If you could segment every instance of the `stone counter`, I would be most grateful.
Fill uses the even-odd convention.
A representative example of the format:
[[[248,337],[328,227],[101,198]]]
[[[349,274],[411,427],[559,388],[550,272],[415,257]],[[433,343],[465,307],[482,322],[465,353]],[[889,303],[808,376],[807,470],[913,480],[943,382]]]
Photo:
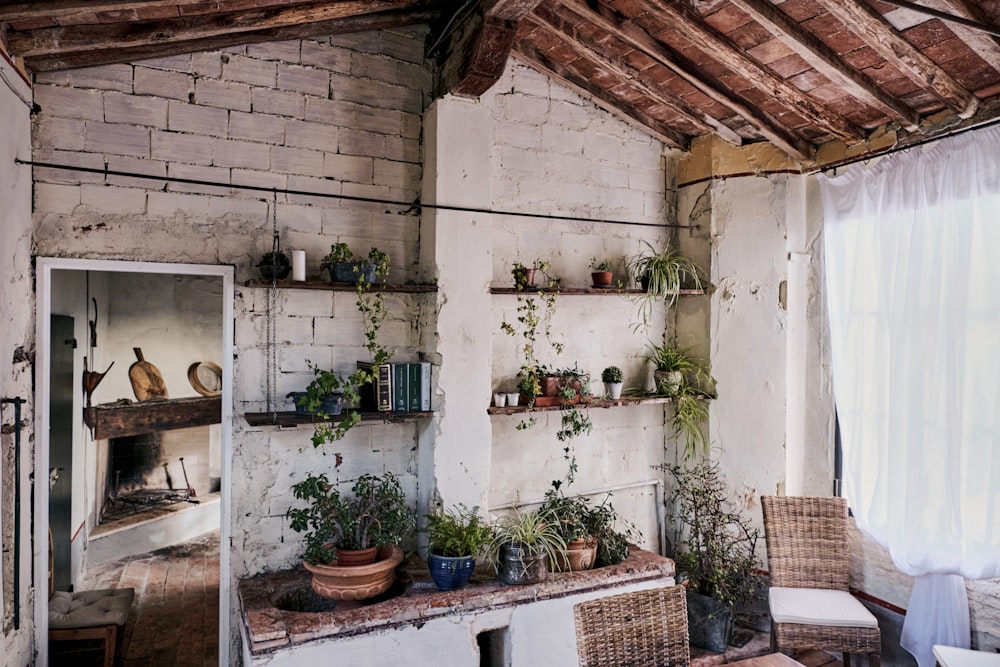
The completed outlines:
[[[333,602],[318,597],[309,589],[310,575],[304,568],[265,574],[242,580],[239,584],[244,643],[244,663],[276,665],[307,659],[307,648],[323,645],[323,655],[329,657],[331,651],[350,650],[351,638],[367,640],[370,649],[375,638],[379,638],[378,649],[392,645],[386,633],[424,630],[422,639],[434,635],[435,621],[447,621],[448,632],[464,626],[463,640],[450,642],[446,649],[466,655],[483,649],[484,640],[478,636],[486,632],[490,643],[513,643],[512,633],[518,625],[516,611],[532,608],[559,627],[563,636],[572,625],[572,603],[605,595],[673,583],[674,561],[634,547],[628,559],[618,565],[580,572],[551,574],[546,582],[515,587],[498,583],[491,567],[478,568],[468,587],[457,591],[438,591],[431,580],[425,562],[412,554],[397,570],[396,587],[380,599],[363,602]],[[411,638],[404,641],[407,664],[459,664],[464,660],[450,654],[446,663],[440,647],[423,649],[422,642]],[[575,650],[575,634],[559,640]],[[550,657],[553,646],[545,646]]]

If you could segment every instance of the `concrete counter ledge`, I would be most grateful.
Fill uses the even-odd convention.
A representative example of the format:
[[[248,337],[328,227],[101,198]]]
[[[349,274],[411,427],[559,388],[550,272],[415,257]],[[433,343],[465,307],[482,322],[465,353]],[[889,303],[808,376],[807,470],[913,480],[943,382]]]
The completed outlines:
[[[399,657],[405,657],[408,664],[459,664],[465,657],[447,651],[475,654],[484,647],[483,633],[488,644],[511,644],[519,626],[526,639],[520,644],[529,644],[527,629],[542,623],[547,629],[543,653],[552,656],[557,644],[575,653],[575,636],[572,632],[572,603],[623,591],[673,584],[674,564],[670,559],[633,547],[628,559],[618,565],[574,573],[552,573],[545,583],[517,586],[499,584],[491,567],[478,567],[468,587],[457,591],[439,591],[431,580],[425,562],[413,554],[398,568],[395,588],[373,602],[338,602],[321,599],[310,590],[310,574],[301,567],[240,580],[239,586],[245,664],[273,665],[286,664],[309,658],[310,648],[322,646],[322,655],[329,659],[331,651],[355,659],[361,656],[359,643],[366,643],[370,654],[374,635],[382,638],[377,650],[380,661],[389,657],[381,649],[404,645]],[[443,655],[440,643],[422,653],[422,642],[402,635],[419,632],[421,641],[435,635],[454,633],[456,628],[464,628],[462,641],[449,641]],[[532,660],[513,660],[512,664],[532,664]],[[441,662],[444,657],[453,658],[457,662]],[[394,632],[401,633],[399,637],[385,637]]]

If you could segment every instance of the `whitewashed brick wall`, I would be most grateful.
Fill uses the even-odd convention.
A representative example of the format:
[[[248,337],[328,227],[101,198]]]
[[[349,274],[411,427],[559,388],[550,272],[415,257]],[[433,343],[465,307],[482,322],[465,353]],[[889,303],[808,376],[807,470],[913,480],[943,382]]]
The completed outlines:
[[[291,499],[288,487],[307,472],[324,472],[348,485],[360,472],[399,472],[410,496],[416,498],[415,424],[358,427],[343,442],[315,450],[308,429],[249,428],[241,415],[267,409],[266,289],[243,284],[257,275],[254,265],[261,253],[271,248],[271,193],[246,189],[253,186],[413,202],[422,179],[421,114],[430,94],[431,76],[424,64],[422,29],[328,39],[279,42],[88,69],[38,75],[34,96],[42,110],[35,115],[32,139],[34,160],[220,184],[224,186],[35,168],[34,245],[39,255],[236,265],[237,285],[234,380],[233,575],[237,577],[295,563],[302,546],[300,537],[289,531],[285,514]],[[397,208],[301,194],[278,194],[276,211],[282,247],[307,251],[307,273],[318,277],[320,260],[334,242],[345,241],[360,255],[375,245],[392,255],[391,282],[416,279],[420,218],[395,214]],[[311,377],[306,360],[337,371],[349,371],[367,355],[353,293],[281,289],[275,303],[277,381],[271,406],[283,411],[293,407],[284,394],[303,389]],[[412,325],[423,296],[390,295],[381,341],[403,361],[416,359],[419,331]]]

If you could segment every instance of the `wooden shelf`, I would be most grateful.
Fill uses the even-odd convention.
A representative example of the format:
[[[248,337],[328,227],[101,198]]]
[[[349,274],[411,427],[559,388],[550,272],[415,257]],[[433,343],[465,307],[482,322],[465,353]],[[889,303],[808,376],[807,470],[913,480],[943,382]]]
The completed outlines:
[[[664,404],[674,402],[672,397],[652,396],[630,396],[614,400],[608,399],[595,399],[587,403],[579,403],[575,406],[582,408],[602,408],[625,407],[639,405],[645,405]],[[490,415],[509,415],[530,412],[557,411],[564,408],[560,405],[528,408],[525,404],[514,407],[489,407],[487,410]]]
[[[302,289],[356,292],[356,285],[348,283],[333,283],[325,280],[313,279],[302,281],[286,280],[276,281],[276,287],[280,289]],[[437,291],[437,286],[433,284],[406,284],[384,284],[384,291],[390,293],[432,293]],[[257,280],[250,280],[245,283],[246,287],[267,288],[272,286],[271,281]],[[378,291],[379,287],[377,284],[372,286],[371,292]]]
[[[594,288],[568,288],[550,289],[544,288],[540,289],[518,290],[513,287],[491,287],[489,291],[493,294],[521,294],[528,295],[540,292],[570,296],[579,295],[600,296],[645,295],[646,291],[639,289],[612,288],[608,289]],[[681,296],[706,294],[704,290],[698,289],[682,289],[678,292]]]
[[[280,411],[276,413],[271,412],[263,413],[244,413],[244,419],[250,426],[268,426],[295,427],[301,425],[313,425],[314,417],[310,415],[301,415],[293,411]],[[385,412],[361,412],[361,422],[370,422],[401,423],[416,419],[432,417],[435,412],[409,412],[405,413]],[[340,421],[343,416],[333,416],[329,421],[334,422]]]
[[[221,422],[221,396],[213,397],[200,397],[154,400],[120,404],[103,404],[84,409],[84,423],[94,430],[94,438],[98,440],[125,437],[155,432],[215,424]]]

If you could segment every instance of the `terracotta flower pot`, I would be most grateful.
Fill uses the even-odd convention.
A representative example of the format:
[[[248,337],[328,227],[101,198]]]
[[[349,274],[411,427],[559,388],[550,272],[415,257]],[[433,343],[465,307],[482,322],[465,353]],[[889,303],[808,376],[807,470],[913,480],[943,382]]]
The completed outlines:
[[[594,287],[605,288],[612,286],[613,276],[613,272],[608,271],[591,272],[592,282]]]
[[[338,547],[336,550],[337,558],[337,565],[343,567],[353,567],[371,564],[375,562],[378,554],[378,549],[374,547],[356,550],[352,549],[342,549]]]
[[[589,540],[577,539],[567,543],[567,549],[560,552],[556,557],[553,569],[557,571],[579,571],[593,569],[596,559],[597,544],[596,540]]]
[[[380,550],[376,561],[372,564],[348,567],[333,565],[304,563],[305,568],[313,574],[311,588],[321,596],[336,600],[362,600],[379,595],[390,588],[395,578],[395,568],[403,561],[403,552],[396,547],[391,545]]]

